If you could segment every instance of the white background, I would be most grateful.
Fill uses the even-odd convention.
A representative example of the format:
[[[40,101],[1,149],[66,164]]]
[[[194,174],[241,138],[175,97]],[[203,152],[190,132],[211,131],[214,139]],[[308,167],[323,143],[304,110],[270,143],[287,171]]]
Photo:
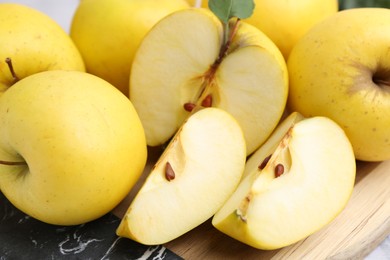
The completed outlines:
[[[24,4],[39,10],[45,13],[54,19],[59,25],[63,27],[65,31],[69,32],[71,21],[76,8],[80,0],[14,0],[10,1],[0,0],[0,3],[8,2],[19,3]],[[390,260],[390,237],[388,237],[383,243],[366,258],[366,260]]]
[[[7,0],[0,0],[0,3],[4,3],[8,2],[24,4],[39,10],[45,13],[51,17],[69,33],[70,24],[73,17],[74,12],[77,7],[79,0]]]

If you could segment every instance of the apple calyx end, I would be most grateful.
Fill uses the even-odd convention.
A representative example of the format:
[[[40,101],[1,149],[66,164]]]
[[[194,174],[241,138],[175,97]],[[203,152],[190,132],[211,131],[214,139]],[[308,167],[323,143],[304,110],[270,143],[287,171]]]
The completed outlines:
[[[245,223],[247,223],[247,219],[246,214],[249,204],[251,201],[252,197],[252,193],[250,192],[241,202],[239,206],[235,211],[236,216],[238,216],[241,221]]]

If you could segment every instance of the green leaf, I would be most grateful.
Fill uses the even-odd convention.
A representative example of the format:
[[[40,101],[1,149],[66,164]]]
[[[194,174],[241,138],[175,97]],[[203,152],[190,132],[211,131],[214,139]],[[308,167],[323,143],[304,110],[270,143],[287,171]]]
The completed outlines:
[[[236,17],[242,19],[249,18],[252,14],[255,6],[253,0],[209,0],[208,5],[209,3],[209,8],[223,23],[227,23],[231,18]]]

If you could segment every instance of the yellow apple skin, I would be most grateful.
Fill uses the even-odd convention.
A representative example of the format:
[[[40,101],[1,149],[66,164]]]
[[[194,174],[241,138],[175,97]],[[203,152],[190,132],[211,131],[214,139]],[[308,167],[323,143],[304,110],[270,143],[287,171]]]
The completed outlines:
[[[18,78],[21,79],[35,73],[48,70],[70,70],[85,71],[84,63],[78,50],[69,36],[56,22],[46,15],[32,8],[20,4],[4,3],[0,3],[0,10],[0,95],[15,82],[5,61],[7,58],[11,58],[13,66]]]
[[[5,92],[0,100],[0,160],[10,162],[26,162],[21,165],[0,165],[0,189],[13,205],[32,217],[51,224],[68,225],[80,224],[97,218],[109,212],[126,196],[142,172],[145,164],[147,155],[145,138],[142,126],[134,108],[126,96],[104,80],[84,72],[56,71],[47,71],[32,75],[18,82]]]
[[[126,95],[128,95],[129,81],[129,75],[134,54],[140,42],[144,36],[156,22],[165,16],[177,10],[190,7],[185,0],[82,0],[77,8],[71,24],[70,35],[79,49],[83,57],[88,72],[98,76],[108,81],[120,90]]]
[[[288,67],[290,75],[290,94],[288,102],[288,108],[301,112],[305,117],[319,115],[326,116],[337,122],[345,131],[353,146],[356,158],[360,160],[371,161],[380,161],[390,159],[390,103],[389,68],[390,54],[389,50],[390,34],[390,10],[386,9],[366,8],[368,9],[353,9],[342,11],[326,20],[311,30],[294,48],[288,61]]]
[[[270,38],[278,47],[281,51],[286,61],[291,50],[298,40],[313,26],[327,17],[339,11],[338,0],[305,0],[295,1],[273,0],[254,0],[255,8],[252,15],[244,21],[258,28]],[[201,5],[196,7],[208,8],[208,0],[202,0]],[[197,0],[187,0],[191,6],[197,6]]]

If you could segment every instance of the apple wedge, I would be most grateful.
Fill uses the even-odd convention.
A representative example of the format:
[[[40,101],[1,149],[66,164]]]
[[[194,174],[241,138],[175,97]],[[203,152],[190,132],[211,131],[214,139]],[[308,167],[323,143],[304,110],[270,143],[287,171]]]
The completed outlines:
[[[204,108],[191,115],[179,130],[153,168],[145,182],[130,205],[117,230],[118,236],[130,238],[143,244],[163,244],[176,238],[199,225],[214,215],[215,213],[232,194],[240,181],[245,166],[246,154],[245,141],[241,130],[235,119],[225,111],[217,108]]]
[[[263,143],[272,132],[282,116],[286,103],[288,91],[288,75],[284,59],[280,51],[272,41],[256,28],[241,21],[236,23],[230,23],[231,28],[235,33],[228,45],[223,45],[223,36],[224,32],[222,24],[210,10],[195,8],[175,12],[161,20],[152,28],[140,44],[134,59],[130,76],[130,97],[139,115],[144,126],[148,145],[157,146],[165,143],[170,139],[188,116],[193,106],[198,105],[218,107],[228,112],[236,118],[242,128],[246,142],[247,154],[250,154]]]
[[[213,218],[212,223],[217,229],[234,238],[253,247],[268,250],[276,249],[290,245],[306,237],[320,229],[336,217],[346,205],[352,192],[356,173],[356,163],[351,144],[342,129],[330,119],[323,117],[316,117],[304,119],[294,112],[282,124],[266,144],[273,148],[272,155],[268,157],[268,151],[260,149],[255,152],[248,161],[245,171],[246,175],[235,192]],[[275,134],[279,138],[272,138]]]

